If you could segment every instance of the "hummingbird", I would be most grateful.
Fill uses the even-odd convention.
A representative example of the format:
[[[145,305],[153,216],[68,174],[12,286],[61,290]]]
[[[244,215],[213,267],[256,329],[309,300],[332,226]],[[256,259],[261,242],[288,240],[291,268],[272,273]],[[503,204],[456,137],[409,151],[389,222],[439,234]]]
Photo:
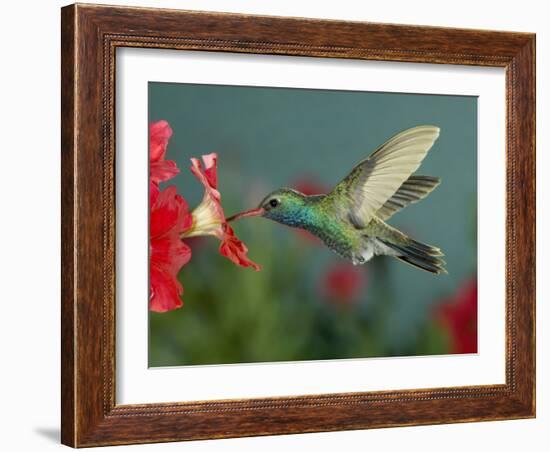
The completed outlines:
[[[344,179],[336,185],[330,193],[324,194],[307,195],[290,188],[280,188],[270,193],[262,200],[257,208],[242,212],[226,219],[232,221],[245,217],[259,216],[291,227],[304,229],[321,239],[326,246],[355,265],[364,264],[375,256],[387,255],[420,269],[436,274],[447,273],[440,248],[416,241],[386,222],[394,214],[404,208],[423,199],[442,182],[438,177],[413,175],[439,136],[440,128],[430,125],[423,125],[405,130],[391,138],[379,147],[367,158],[358,163]]]

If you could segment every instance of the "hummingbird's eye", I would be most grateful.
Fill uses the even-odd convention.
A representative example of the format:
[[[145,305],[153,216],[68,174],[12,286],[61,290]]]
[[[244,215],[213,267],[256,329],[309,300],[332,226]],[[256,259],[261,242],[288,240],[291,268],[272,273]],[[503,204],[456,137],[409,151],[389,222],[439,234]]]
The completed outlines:
[[[273,208],[277,207],[279,203],[280,202],[276,199],[272,199],[269,201],[269,205]]]

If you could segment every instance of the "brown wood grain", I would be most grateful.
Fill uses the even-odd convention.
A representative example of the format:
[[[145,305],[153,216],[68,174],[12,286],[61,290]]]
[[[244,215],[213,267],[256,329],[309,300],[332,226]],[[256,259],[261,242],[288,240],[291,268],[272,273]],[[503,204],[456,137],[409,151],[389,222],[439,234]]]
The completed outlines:
[[[76,313],[74,303],[76,299],[74,292],[74,252],[75,248],[74,231],[75,222],[74,195],[74,140],[75,118],[74,98],[75,66],[74,51],[75,47],[74,10],[70,8],[62,9],[62,22],[61,39],[62,43],[61,58],[62,83],[61,88],[62,93],[61,104],[62,117],[61,144],[61,172],[62,176],[61,187],[61,240],[62,269],[61,274],[61,348],[61,383],[62,397],[61,401],[62,423],[61,439],[64,444],[76,444],[75,439],[74,423],[76,414],[74,408],[77,388],[74,384],[75,369],[74,354],[76,335],[74,317]]]
[[[89,5],[77,4],[62,8],[62,403],[62,443],[76,447],[352,429],[534,417],[535,409],[535,38],[533,34],[335,21]],[[506,383],[501,385],[254,399],[122,406],[115,403],[115,144],[114,99],[116,52],[117,47],[141,47],[288,55],[506,67],[507,138],[506,151]]]

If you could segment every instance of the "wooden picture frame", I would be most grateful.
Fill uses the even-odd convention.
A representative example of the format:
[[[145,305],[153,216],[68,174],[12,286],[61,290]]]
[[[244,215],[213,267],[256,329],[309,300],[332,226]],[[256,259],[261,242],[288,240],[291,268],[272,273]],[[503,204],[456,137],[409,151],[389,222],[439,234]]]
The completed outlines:
[[[229,14],[75,4],[62,9],[62,419],[62,443],[75,447],[187,440],[491,420],[529,418],[535,416],[535,38],[533,34]],[[506,384],[497,385],[334,394],[312,396],[135,405],[115,404],[115,104],[115,50],[119,47],[138,47],[393,61],[503,67],[506,71]]]

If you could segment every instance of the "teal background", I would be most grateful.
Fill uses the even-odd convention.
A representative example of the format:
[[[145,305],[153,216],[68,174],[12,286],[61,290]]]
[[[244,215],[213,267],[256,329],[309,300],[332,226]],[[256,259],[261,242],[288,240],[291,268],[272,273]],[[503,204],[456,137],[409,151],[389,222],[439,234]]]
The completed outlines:
[[[240,268],[218,254],[219,243],[214,237],[190,241],[194,256],[179,274],[185,288],[183,308],[169,313],[150,313],[149,366],[301,360],[450,353],[450,337],[434,319],[434,307],[458,291],[467,279],[475,278],[477,270],[476,220],[477,200],[477,97],[430,95],[161,83],[149,82],[149,121],[168,120],[174,132],[165,158],[176,161],[182,172],[168,184],[175,184],[193,209],[201,200],[203,188],[188,170],[190,157],[217,151],[219,186],[226,215],[255,206],[269,192],[281,186],[291,186],[308,179],[329,188],[339,182],[355,164],[393,135],[415,125],[432,124],[441,127],[441,135],[416,174],[440,176],[443,182],[429,197],[393,216],[389,223],[420,241],[439,246],[445,253],[449,275],[435,276],[386,257],[377,257],[362,267],[366,280],[359,295],[344,303],[331,301],[322,291],[324,274],[340,258],[326,248],[309,241],[290,229],[259,218],[242,220],[234,225],[235,232],[249,247],[249,256],[263,267],[261,272]]]

